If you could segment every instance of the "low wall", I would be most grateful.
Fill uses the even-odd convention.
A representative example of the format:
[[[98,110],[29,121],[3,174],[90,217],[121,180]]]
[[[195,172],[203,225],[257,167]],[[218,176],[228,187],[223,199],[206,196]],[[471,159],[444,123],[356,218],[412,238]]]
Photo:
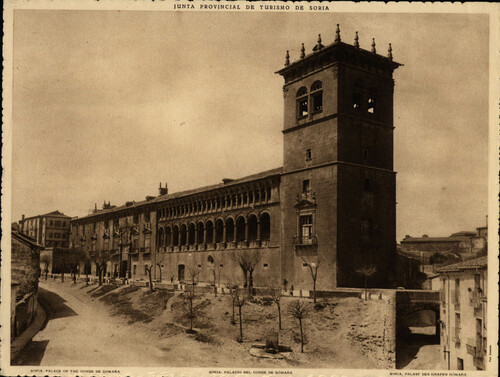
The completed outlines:
[[[24,296],[20,301],[16,303],[15,316],[13,334],[12,340],[23,332],[33,321],[35,314],[37,302],[37,294],[35,291]]]

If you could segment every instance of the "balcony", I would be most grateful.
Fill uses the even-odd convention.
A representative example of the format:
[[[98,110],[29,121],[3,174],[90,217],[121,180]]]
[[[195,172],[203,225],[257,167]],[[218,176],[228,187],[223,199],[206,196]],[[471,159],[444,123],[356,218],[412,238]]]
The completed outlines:
[[[130,248],[128,253],[131,254],[138,254],[139,252],[139,248]]]
[[[141,247],[140,250],[141,253],[146,254],[151,252],[151,251],[150,247]]]
[[[477,289],[470,292],[470,303],[473,308],[477,309],[481,308],[482,304],[482,293],[478,290]]]
[[[317,237],[315,236],[297,236],[292,238],[292,244],[295,246],[301,247],[306,246],[304,247],[313,246],[317,246]]]

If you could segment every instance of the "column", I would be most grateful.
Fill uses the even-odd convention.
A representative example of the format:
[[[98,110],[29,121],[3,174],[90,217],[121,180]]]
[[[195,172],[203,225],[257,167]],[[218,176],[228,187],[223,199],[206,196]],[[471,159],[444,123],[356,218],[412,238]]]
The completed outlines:
[[[257,232],[256,241],[260,241],[261,235],[261,233],[260,220],[257,220]]]
[[[227,239],[226,230],[226,225],[224,222],[223,227],[223,235],[222,242],[226,243],[226,237]]]
[[[206,226],[204,223],[203,228],[203,243],[206,244],[207,236],[206,230]]]
[[[212,240],[215,245],[216,241],[216,224],[214,224],[213,229],[213,235]]]
[[[197,245],[198,243],[198,228],[196,223],[195,228],[194,244]]]
[[[245,234],[244,241],[247,242],[248,240],[248,222],[249,221],[245,220]]]

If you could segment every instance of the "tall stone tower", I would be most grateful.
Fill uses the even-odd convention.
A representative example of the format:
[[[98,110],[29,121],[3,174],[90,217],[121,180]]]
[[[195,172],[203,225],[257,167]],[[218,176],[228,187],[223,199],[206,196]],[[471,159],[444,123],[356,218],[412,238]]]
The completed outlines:
[[[333,44],[322,46],[320,35],[312,53],[306,54],[303,44],[300,58],[292,63],[287,50],[285,67],[277,72],[284,78],[284,163],[280,189],[281,213],[281,275],[288,285],[298,289],[312,289],[311,269],[317,271],[317,289],[332,289],[338,287],[358,287],[364,284],[364,276],[356,271],[363,267],[376,267],[376,272],[367,280],[370,286],[385,287],[390,283],[396,239],[395,231],[396,203],[395,191],[396,179],[393,169],[393,71],[401,65],[392,60],[392,50],[390,44],[387,57],[377,54],[374,39],[370,51],[360,49],[357,32],[353,45],[342,43],[338,25]]]

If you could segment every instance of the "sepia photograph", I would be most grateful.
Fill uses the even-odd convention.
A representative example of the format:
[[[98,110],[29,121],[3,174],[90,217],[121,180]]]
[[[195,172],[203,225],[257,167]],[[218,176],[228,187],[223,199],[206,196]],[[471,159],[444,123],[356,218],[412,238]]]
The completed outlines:
[[[1,374],[43,376],[200,376],[287,375],[406,376],[494,376],[498,371],[498,53],[499,7],[493,4],[399,6],[380,3],[200,1],[9,1],[4,8],[2,158],[2,280]]]

